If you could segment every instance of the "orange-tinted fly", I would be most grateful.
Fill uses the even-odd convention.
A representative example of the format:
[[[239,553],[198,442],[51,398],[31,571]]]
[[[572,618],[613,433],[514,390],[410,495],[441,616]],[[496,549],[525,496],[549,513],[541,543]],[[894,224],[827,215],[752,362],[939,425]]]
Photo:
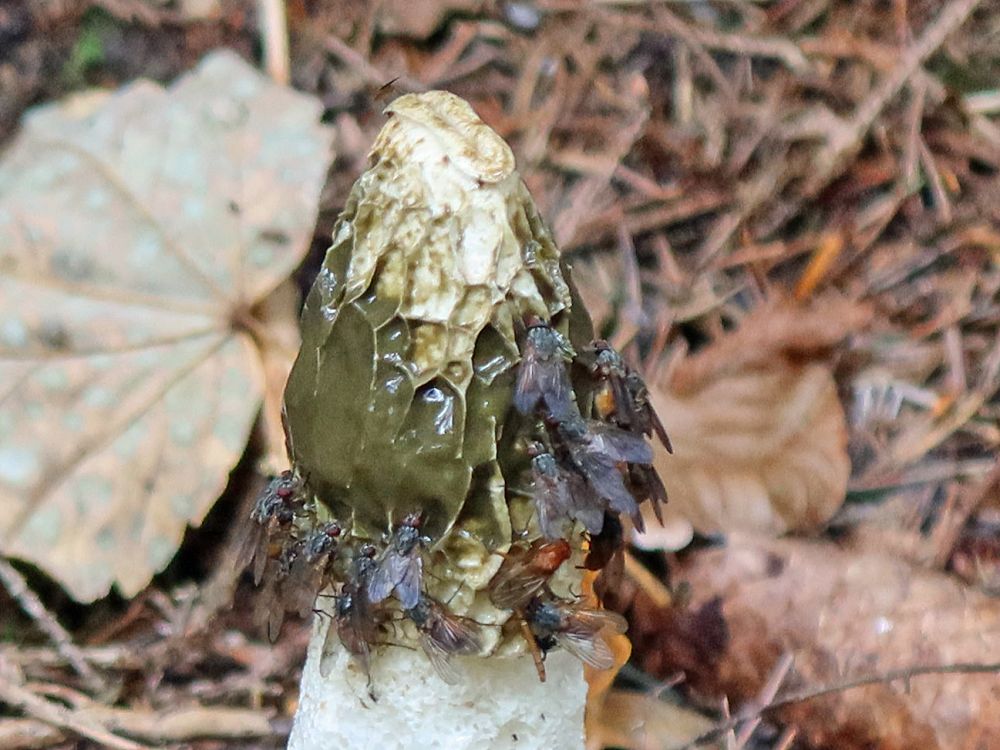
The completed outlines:
[[[529,546],[521,545],[512,546],[500,567],[489,583],[488,588],[491,601],[498,607],[504,609],[518,610],[546,588],[548,582],[560,566],[570,557],[571,549],[569,543],[563,539],[552,540],[538,539]]]
[[[603,383],[604,388],[597,396],[595,401],[601,416],[628,431],[651,436],[655,434],[667,451],[672,453],[672,446],[663,424],[651,403],[647,386],[639,374],[627,365],[621,355],[605,340],[596,340],[588,347],[594,358],[590,370],[594,377]]]

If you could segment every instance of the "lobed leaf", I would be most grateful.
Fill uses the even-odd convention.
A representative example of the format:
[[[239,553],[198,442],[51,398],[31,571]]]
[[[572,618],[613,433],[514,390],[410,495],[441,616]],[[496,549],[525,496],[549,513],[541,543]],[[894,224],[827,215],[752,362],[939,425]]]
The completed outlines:
[[[225,485],[227,474],[242,453],[264,391],[264,354],[269,336],[250,311],[298,265],[311,239],[319,194],[331,155],[331,133],[318,123],[319,103],[273,84],[230,52],[213,54],[167,89],[143,80],[112,94],[91,93],[34,110],[0,164],[0,507],[0,552],[38,564],[80,601],[96,600],[116,584],[126,597],[135,594],[170,561],[188,524],[198,525]]]

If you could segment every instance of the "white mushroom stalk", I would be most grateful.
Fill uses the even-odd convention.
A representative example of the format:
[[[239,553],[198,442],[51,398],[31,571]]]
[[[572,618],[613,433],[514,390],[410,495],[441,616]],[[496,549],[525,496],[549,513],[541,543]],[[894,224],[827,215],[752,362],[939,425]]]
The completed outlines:
[[[356,182],[333,234],[333,242],[303,310],[303,344],[284,393],[291,469],[269,485],[256,504],[242,558],[267,585],[262,611],[273,638],[286,610],[307,613],[323,590],[311,643],[290,748],[491,748],[582,749],[586,689],[581,662],[607,669],[614,662],[607,638],[626,629],[625,619],[581,598],[583,566],[604,576],[621,567],[621,513],[641,527],[640,502],[665,500],[646,437],[666,434],[650,408],[643,383],[605,342],[593,341],[589,319],[573,292],[568,271],[518,175],[509,146],[479,119],[466,102],[444,91],[400,97],[387,108],[389,119],[372,148],[369,168]]]
[[[510,658],[457,657],[455,666],[460,679],[452,685],[445,682],[430,668],[423,653],[405,648],[387,648],[372,664],[372,680],[378,701],[369,698],[366,677],[355,668],[349,654],[340,648],[327,678],[320,673],[321,651],[329,619],[317,617],[300,688],[300,699],[289,744],[289,750],[325,750],[329,748],[384,750],[420,748],[444,748],[455,750],[580,750],[584,747],[584,712],[587,688],[581,662],[566,652],[553,652],[545,662],[547,680],[539,681],[532,659],[526,655]]]

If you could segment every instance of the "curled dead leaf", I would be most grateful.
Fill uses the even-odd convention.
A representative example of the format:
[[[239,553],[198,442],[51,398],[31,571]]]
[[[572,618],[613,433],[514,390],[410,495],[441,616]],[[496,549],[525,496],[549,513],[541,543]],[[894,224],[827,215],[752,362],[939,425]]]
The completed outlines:
[[[652,394],[654,405],[668,426],[674,446],[673,456],[658,455],[656,464],[668,490],[670,513],[680,514],[704,534],[740,530],[776,533],[816,528],[828,520],[844,501],[850,466],[846,450],[846,425],[832,376],[824,365],[812,364],[799,367],[777,362],[768,367],[728,373],[707,381],[684,397],[662,389]]]
[[[264,353],[274,336],[250,311],[296,267],[309,244],[330,153],[331,133],[318,122],[322,105],[308,97],[272,84],[232,53],[220,51],[167,89],[141,80],[114,94],[92,94],[34,110],[0,164],[0,508],[0,552],[34,562],[54,577],[79,601],[92,601],[117,584],[124,596],[134,595],[171,560],[187,524],[198,524],[225,486],[230,469],[242,453],[264,392]]]
[[[767,306],[750,315],[738,330],[677,366],[669,382],[651,390],[652,402],[666,425],[674,445],[674,455],[658,452],[655,464],[666,485],[670,500],[667,517],[688,519],[699,532],[712,533],[739,530],[772,533],[814,529],[825,523],[844,501],[850,469],[845,416],[830,368],[811,359],[828,348],[867,316],[864,312],[839,302],[811,313],[790,305]],[[649,531],[636,541],[645,546],[660,546],[655,524],[648,522]]]

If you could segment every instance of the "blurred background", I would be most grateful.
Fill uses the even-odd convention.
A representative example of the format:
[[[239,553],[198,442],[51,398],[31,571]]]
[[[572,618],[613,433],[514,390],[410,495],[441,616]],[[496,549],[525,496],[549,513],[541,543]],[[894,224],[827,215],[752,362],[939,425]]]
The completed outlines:
[[[600,333],[644,373],[676,451],[656,458],[670,495],[668,519],[633,537],[624,580],[605,600],[630,620],[631,656],[618,674],[594,677],[588,709],[589,748],[866,748],[1000,748],[1000,473],[1000,267],[1000,5],[994,0],[536,0],[386,0],[372,2],[288,0],[0,0],[0,553],[0,747],[281,747],[290,727],[310,623],[291,619],[271,645],[254,622],[255,591],[233,568],[239,526],[268,473],[285,466],[278,413],[285,374],[298,346],[296,313],[391,98],[438,87],[462,95],[514,148],[521,173],[565,254]]]

